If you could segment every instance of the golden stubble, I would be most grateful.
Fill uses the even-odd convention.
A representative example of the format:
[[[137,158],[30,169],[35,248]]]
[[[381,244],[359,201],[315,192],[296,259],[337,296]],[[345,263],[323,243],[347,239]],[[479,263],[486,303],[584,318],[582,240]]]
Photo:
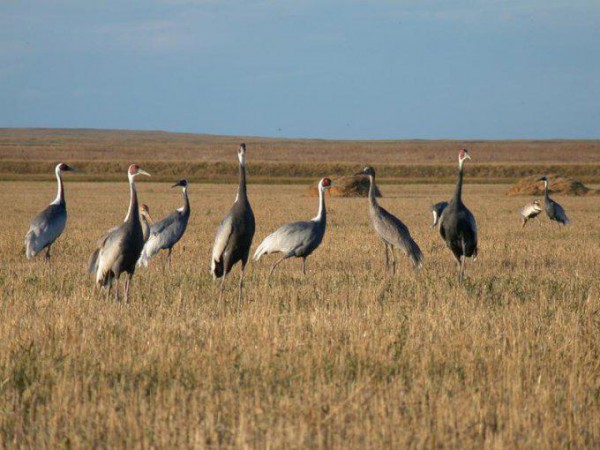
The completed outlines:
[[[26,262],[22,243],[30,218],[55,196],[52,183],[1,183],[0,198],[5,209],[0,240],[0,447],[51,448],[192,448],[215,447],[270,448],[402,448],[410,447],[491,448],[597,447],[600,443],[600,231],[597,224],[597,203],[591,198],[558,198],[574,222],[566,228],[532,222],[522,230],[517,211],[528,199],[505,197],[506,186],[465,185],[464,201],[477,217],[480,236],[480,259],[468,263],[464,286],[457,285],[452,257],[431,225],[430,204],[451,196],[451,185],[384,186],[381,204],[404,220],[426,256],[423,271],[413,272],[405,256],[398,254],[398,272],[394,277],[383,270],[383,247],[369,227],[366,199],[328,198],[328,230],[321,247],[308,259],[308,276],[302,276],[300,260],[281,263],[268,284],[267,273],[274,256],[248,266],[244,306],[237,311],[237,266],[227,282],[226,301],[217,306],[218,291],[209,274],[210,252],[216,228],[235,198],[235,185],[190,185],[192,213],[187,233],[174,251],[172,269],[166,268],[164,253],[135,274],[129,306],[93,293],[91,276],[85,272],[86,260],[102,232],[124,219],[128,200],[127,183],[76,183],[65,180],[69,219],[66,231],[54,247],[52,268],[46,267],[41,259]],[[258,222],[253,250],[268,233],[286,222],[309,219],[317,213],[316,199],[306,196],[304,187],[249,185],[249,195]],[[165,184],[140,183],[139,194],[157,220],[181,205],[180,192]]]

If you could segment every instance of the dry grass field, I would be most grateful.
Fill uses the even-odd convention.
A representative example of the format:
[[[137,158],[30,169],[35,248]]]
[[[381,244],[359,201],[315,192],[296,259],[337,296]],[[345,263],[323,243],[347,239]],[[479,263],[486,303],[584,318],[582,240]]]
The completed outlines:
[[[59,161],[69,162],[82,170],[78,178],[85,181],[118,181],[132,160],[151,170],[156,181],[168,181],[182,172],[193,181],[219,183],[236,181],[237,161],[231,156],[241,141],[247,142],[254,183],[307,183],[324,175],[337,176],[354,172],[368,163],[376,167],[382,182],[441,183],[455,182],[456,148],[467,146],[475,156],[470,173],[471,179],[483,183],[511,183],[522,177],[546,173],[554,173],[574,177],[587,183],[600,183],[600,140],[551,140],[477,141],[417,140],[345,141],[310,139],[293,139],[223,136],[145,131],[46,129],[0,129],[0,180],[52,180],[53,166]]]
[[[128,200],[127,183],[76,183],[66,175],[66,191],[69,219],[66,231],[55,246],[53,268],[45,267],[43,260],[25,261],[22,242],[31,217],[55,196],[55,183],[0,183],[0,201],[7,213],[0,220],[0,448],[496,448],[599,448],[600,442],[600,234],[597,198],[558,197],[574,222],[567,228],[533,223],[522,230],[516,213],[526,199],[505,197],[506,185],[465,185],[465,201],[477,218],[480,231],[480,258],[468,265],[465,285],[457,285],[452,257],[430,225],[429,204],[450,197],[452,185],[384,186],[382,204],[405,220],[427,257],[423,270],[415,274],[402,257],[395,277],[383,271],[383,248],[369,228],[366,199],[329,199],[329,228],[321,248],[308,260],[309,275],[302,277],[299,260],[283,263],[267,285],[268,261],[249,265],[245,303],[239,312],[236,307],[235,275],[228,283],[227,302],[217,305],[217,291],[208,273],[210,250],[217,224],[235,198],[235,185],[191,185],[192,214],[188,231],[174,254],[173,271],[163,269],[164,254],[134,277],[132,302],[127,306],[93,294],[91,277],[85,273],[85,263],[99,235],[124,217]],[[315,216],[317,204],[302,187],[249,185],[249,195],[258,221],[254,247],[280,223]],[[158,219],[181,204],[180,194],[163,183],[139,183],[139,195]]]

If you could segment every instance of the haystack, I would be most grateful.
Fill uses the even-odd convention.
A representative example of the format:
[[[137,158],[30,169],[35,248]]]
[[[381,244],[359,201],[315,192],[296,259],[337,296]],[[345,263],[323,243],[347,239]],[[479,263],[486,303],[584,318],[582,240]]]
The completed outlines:
[[[584,185],[581,181],[575,180],[569,177],[565,177],[555,174],[547,175],[549,182],[549,188],[551,193],[555,193],[567,195],[578,196],[588,195],[595,192]],[[512,196],[524,195],[531,196],[539,196],[544,194],[544,183],[537,181],[542,175],[535,175],[520,180],[511,187],[505,194]]]
[[[331,195],[335,197],[367,197],[369,189],[369,181],[368,177],[360,176],[344,176],[333,179],[332,177],[333,185],[330,191]],[[317,185],[313,185],[308,188],[308,196],[318,196]],[[382,197],[381,193],[376,185],[375,193],[376,197]]]

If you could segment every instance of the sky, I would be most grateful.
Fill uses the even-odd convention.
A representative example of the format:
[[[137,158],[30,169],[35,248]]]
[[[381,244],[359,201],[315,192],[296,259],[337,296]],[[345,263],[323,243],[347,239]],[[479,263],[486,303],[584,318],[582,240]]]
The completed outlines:
[[[600,1],[596,0],[332,0],[264,0],[260,1],[224,0],[70,0],[64,1],[0,0],[0,127],[43,127],[159,130],[230,135],[352,139],[439,139],[600,138]]]

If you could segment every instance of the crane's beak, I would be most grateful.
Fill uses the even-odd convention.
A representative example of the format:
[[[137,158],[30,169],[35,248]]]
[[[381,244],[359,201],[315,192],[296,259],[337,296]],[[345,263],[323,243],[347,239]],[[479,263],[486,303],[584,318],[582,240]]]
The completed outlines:
[[[71,166],[67,166],[67,167],[66,171],[79,172],[81,172],[76,168]]]
[[[147,172],[142,169],[138,169],[137,175],[144,175],[150,177],[151,175]]]
[[[362,170],[361,172],[355,173],[354,176],[364,176],[366,175]]]
[[[150,224],[152,225],[154,222],[153,218],[152,217],[149,212],[146,212],[147,219]]]
[[[469,159],[470,160],[472,159],[469,153],[465,153],[465,159]]]

